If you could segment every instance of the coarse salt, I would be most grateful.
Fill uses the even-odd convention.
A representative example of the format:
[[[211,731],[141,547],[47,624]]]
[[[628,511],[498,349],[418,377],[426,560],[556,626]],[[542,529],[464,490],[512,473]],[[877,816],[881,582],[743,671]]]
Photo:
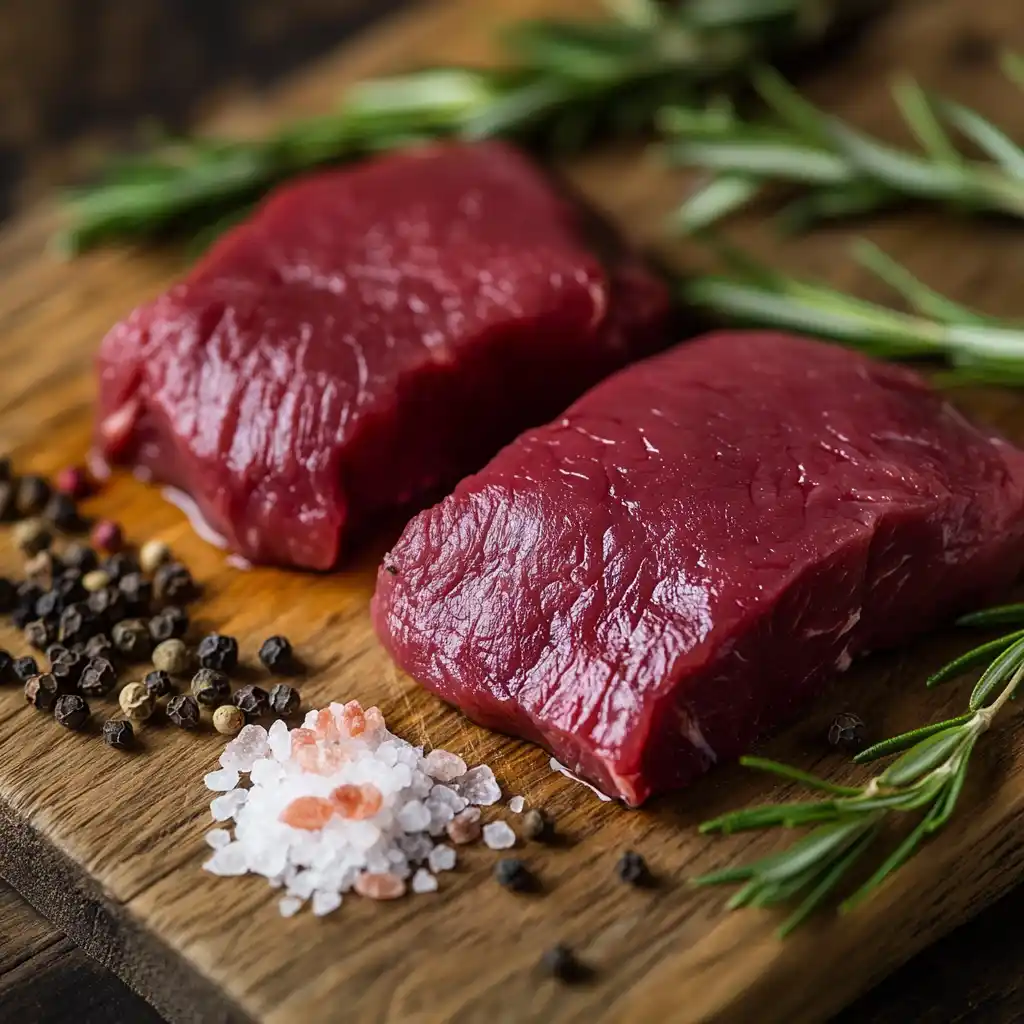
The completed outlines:
[[[522,813],[525,807],[525,799],[520,795],[516,795],[511,798],[508,803],[508,806],[511,812],[517,814]]]
[[[428,857],[428,866],[435,874],[444,871],[448,871],[454,869],[457,860],[457,856],[454,849],[444,844],[439,844],[433,848]]]
[[[208,773],[204,777],[204,783],[207,789],[216,792],[227,792],[235,789],[239,781],[239,773],[234,769],[225,768]]]
[[[495,850],[501,850],[513,847],[516,841],[516,835],[509,825],[503,821],[496,821],[483,826],[483,840],[486,846]]]
[[[438,891],[438,882],[435,876],[425,869],[421,868],[413,875],[411,886],[413,893],[422,894]]]

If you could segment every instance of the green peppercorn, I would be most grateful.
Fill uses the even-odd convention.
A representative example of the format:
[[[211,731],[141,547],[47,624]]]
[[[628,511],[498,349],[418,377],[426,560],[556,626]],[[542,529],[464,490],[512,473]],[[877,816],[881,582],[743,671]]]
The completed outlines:
[[[191,685],[192,695],[203,705],[214,707],[219,705],[230,698],[230,684],[227,676],[217,670],[208,668],[201,668],[194,676]]]

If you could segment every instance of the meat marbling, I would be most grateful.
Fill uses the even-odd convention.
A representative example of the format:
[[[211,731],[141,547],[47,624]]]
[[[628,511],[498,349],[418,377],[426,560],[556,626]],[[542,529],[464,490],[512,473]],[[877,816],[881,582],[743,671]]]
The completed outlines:
[[[355,168],[326,172],[280,189],[249,221],[228,234],[180,284],[139,309],[107,335],[99,354],[99,446],[111,461],[133,463],[190,494],[209,523],[238,551],[253,560],[322,569],[333,566],[350,532],[388,508],[419,500],[479,466],[524,427],[543,423],[603,375],[664,345],[668,291],[626,250],[610,250],[584,209],[564,198],[545,175],[517,151],[499,143],[441,145],[384,157]]]
[[[862,652],[891,646],[1011,584],[1024,559],[1024,453],[968,423],[914,373],[821,343],[769,333],[714,334],[627,369],[593,388],[555,422],[524,434],[440,504],[414,518],[380,570],[373,612],[379,636],[398,664],[420,682],[485,726],[533,739],[602,790],[636,806],[653,793],[684,786],[715,762],[747,751],[756,737],[793,713],[828,676]]]

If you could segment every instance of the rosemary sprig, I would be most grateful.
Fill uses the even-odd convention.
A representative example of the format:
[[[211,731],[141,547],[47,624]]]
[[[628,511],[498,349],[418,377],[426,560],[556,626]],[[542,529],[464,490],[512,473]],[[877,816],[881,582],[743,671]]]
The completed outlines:
[[[657,110],[667,103],[698,101],[709,90],[741,82],[752,63],[820,38],[839,16],[864,5],[864,0],[674,0],[609,0],[610,17],[585,23],[550,19],[518,23],[503,39],[513,63],[511,69],[440,68],[365,82],[351,91],[336,112],[294,123],[264,140],[183,140],[151,155],[112,167],[101,181],[70,197],[71,226],[62,239],[64,248],[74,253],[116,238],[138,238],[205,228],[253,202],[278,182],[309,169],[432,138],[510,136],[545,152],[575,150],[595,137],[632,132],[649,127]]]
[[[657,119],[668,138],[667,153],[674,163],[714,171],[712,182],[690,197],[676,212],[676,225],[687,231],[701,230],[759,196],[768,181],[782,181],[801,187],[805,193],[782,210],[783,224],[801,230],[816,222],[876,211],[913,199],[944,204],[954,208],[1024,217],[1024,149],[982,115],[950,100],[930,95],[912,79],[902,77],[893,87],[893,96],[906,124],[920,145],[919,153],[885,144],[811,105],[774,70],[765,67],[753,73],[753,85],[774,118],[764,122],[745,121],[728,103],[702,110],[684,106],[666,108]],[[1007,77],[1024,89],[1024,60],[1007,54],[1002,63]],[[974,145],[987,159],[969,159],[955,146],[950,129]]]
[[[901,312],[822,285],[797,279],[770,268],[717,240],[707,239],[718,252],[730,273],[694,277],[680,284],[681,296],[690,303],[741,323],[790,329],[832,339],[886,359],[920,358],[944,360],[952,371],[946,375],[946,383],[974,381],[1017,386],[1024,386],[1024,324],[985,316],[931,290],[873,244],[860,239],[851,250],[856,261],[902,297],[910,312]]]
[[[756,807],[729,813],[701,825],[701,832],[731,833],[751,829],[812,827],[810,832],[783,850],[747,864],[706,874],[693,880],[694,885],[742,884],[728,904],[731,909],[797,904],[779,930],[786,936],[833,895],[891,822],[915,814],[917,823],[866,879],[838,905],[842,914],[858,906],[914,855],[920,845],[945,826],[956,809],[975,744],[1024,681],[1024,631],[1017,631],[999,640],[999,651],[977,682],[964,714],[893,737],[862,752],[854,760],[862,765],[896,753],[899,757],[861,787],[842,786],[773,761],[751,757],[740,759],[743,764],[802,783],[825,794],[823,798]],[[964,625],[984,625],[994,622],[1024,622],[1024,608],[1017,604],[960,619]],[[956,659],[929,679],[929,685],[952,677],[978,661],[977,651],[992,652],[992,642]]]

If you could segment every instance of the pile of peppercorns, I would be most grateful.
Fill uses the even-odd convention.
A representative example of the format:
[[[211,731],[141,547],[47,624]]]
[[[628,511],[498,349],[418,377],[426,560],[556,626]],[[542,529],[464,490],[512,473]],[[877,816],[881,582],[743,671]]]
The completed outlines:
[[[128,749],[134,738],[133,724],[152,718],[165,698],[164,717],[179,728],[194,730],[201,724],[201,706],[210,710],[215,730],[230,735],[268,712],[287,718],[299,710],[300,696],[292,686],[280,682],[268,691],[252,683],[232,691],[229,678],[240,662],[237,640],[216,633],[203,638],[194,651],[186,643],[190,622],[187,608],[200,594],[191,574],[161,541],[149,541],[134,555],[125,550],[121,526],[108,520],[92,525],[89,545],[68,539],[58,551],[54,534],[73,535],[87,532],[91,525],[79,514],[77,501],[91,492],[94,485],[85,470],[62,470],[53,485],[40,476],[14,477],[9,460],[0,457],[0,521],[15,522],[12,539],[26,559],[23,582],[0,577],[0,609],[23,633],[26,644],[45,655],[48,669],[42,670],[35,656],[17,658],[0,649],[0,683],[22,682],[28,702],[67,728],[81,731],[92,717],[87,699],[108,698],[127,669],[151,662],[151,669],[119,690],[118,701],[123,717],[106,721],[101,732],[106,743],[118,749]],[[258,658],[272,675],[291,675],[297,667],[289,641],[277,635],[263,643]],[[191,677],[190,692],[178,694],[176,681]]]

